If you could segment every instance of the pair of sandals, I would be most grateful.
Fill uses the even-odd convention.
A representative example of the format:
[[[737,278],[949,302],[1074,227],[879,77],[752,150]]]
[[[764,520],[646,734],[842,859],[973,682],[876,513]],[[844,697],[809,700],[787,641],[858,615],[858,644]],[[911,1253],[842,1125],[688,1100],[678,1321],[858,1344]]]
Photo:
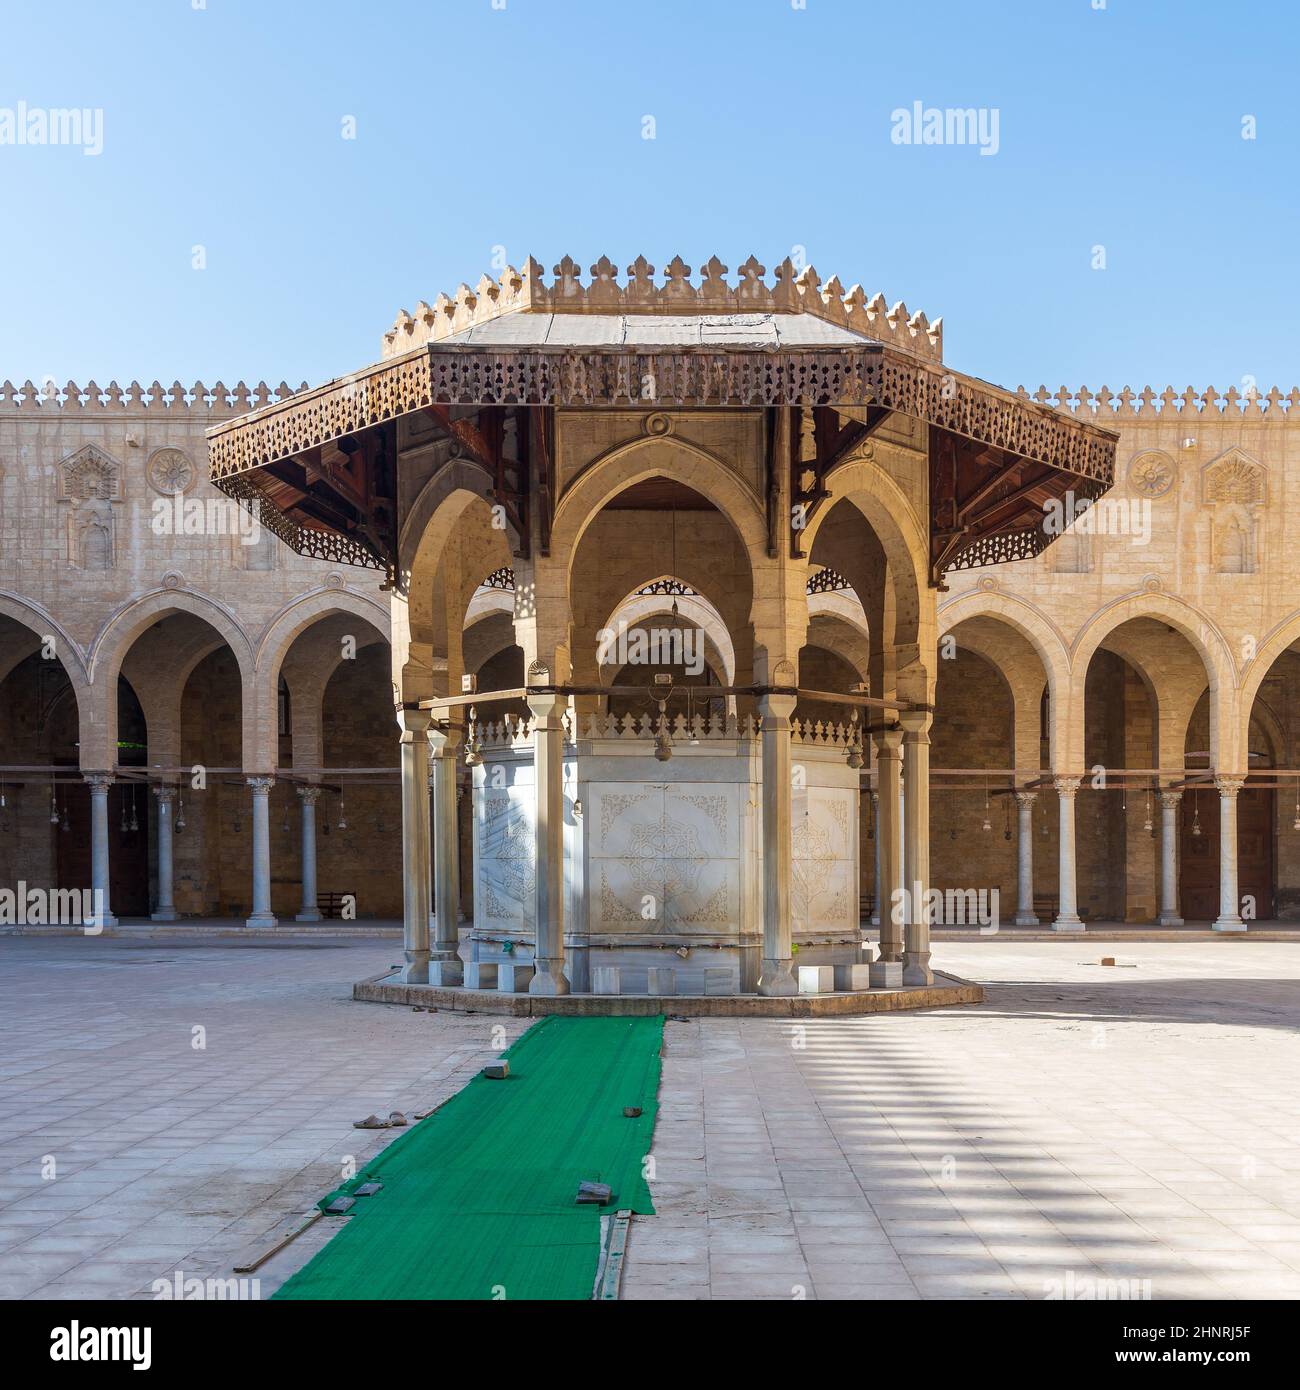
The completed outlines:
[[[369,1115],[366,1119],[352,1123],[354,1128],[372,1130],[405,1126],[409,1123],[406,1116],[401,1111],[392,1111],[386,1119],[380,1117],[374,1114]]]

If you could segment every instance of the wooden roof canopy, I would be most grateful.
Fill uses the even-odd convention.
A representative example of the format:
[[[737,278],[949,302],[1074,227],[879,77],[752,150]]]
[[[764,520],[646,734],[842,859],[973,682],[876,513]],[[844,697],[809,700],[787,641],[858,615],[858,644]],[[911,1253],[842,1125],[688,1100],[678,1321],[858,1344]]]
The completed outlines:
[[[630,267],[626,290],[617,285],[604,258],[584,290],[568,257],[556,269],[556,283],[544,287],[536,261],[478,288],[414,317],[403,315],[385,341],[385,360],[320,387],[290,396],[208,430],[211,480],[224,491],[260,513],[262,521],[299,553],[395,572],[397,561],[397,421],[422,413],[455,453],[484,472],[484,496],[503,505],[527,548],[534,509],[543,553],[555,498],[551,443],[555,410],[735,408],[776,412],[798,408],[812,411],[815,458],[802,457],[800,428],[790,429],[791,458],[773,457],[776,428],[769,428],[769,496],[776,469],[789,469],[792,497],[811,511],[829,499],[825,477],[896,411],[920,420],[929,430],[930,581],[939,586],[946,571],[1036,555],[1054,538],[1043,526],[1045,504],[1065,496],[1093,501],[1113,484],[1116,434],[999,387],[948,370],[940,361],[942,324],[851,292],[781,266],[771,290],[752,256],[733,290],[715,257],[698,291],[677,259],[662,290],[652,284],[643,258]],[[502,454],[508,416],[515,416],[513,458]],[[773,551],[785,526],[770,514],[769,537]]]

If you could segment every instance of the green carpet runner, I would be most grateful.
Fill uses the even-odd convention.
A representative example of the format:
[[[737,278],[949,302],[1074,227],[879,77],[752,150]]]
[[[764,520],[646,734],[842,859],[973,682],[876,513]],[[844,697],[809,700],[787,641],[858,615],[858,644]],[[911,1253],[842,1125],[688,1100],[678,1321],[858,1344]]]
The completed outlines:
[[[357,1201],[330,1242],[273,1295],[278,1299],[462,1299],[547,1300],[590,1299],[598,1261],[601,1217],[623,1207],[645,1215],[654,1211],[641,1166],[652,1140],[657,1108],[663,1017],[548,1018],[531,1027],[506,1053],[511,1073],[504,1081],[477,1076],[440,1109],[404,1133],[351,1180],[322,1200],[322,1205],[372,1179],[383,1182],[382,1191]],[[607,1206],[577,1206],[573,1200],[583,1179],[610,1184],[614,1195]],[[640,1106],[640,1117],[625,1118],[626,1106]]]

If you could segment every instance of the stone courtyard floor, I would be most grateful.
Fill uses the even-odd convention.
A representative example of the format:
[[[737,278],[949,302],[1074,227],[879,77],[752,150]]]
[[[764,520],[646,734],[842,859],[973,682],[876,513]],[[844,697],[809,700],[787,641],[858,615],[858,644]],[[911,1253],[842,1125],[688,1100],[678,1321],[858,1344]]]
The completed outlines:
[[[652,1186],[659,1215],[634,1223],[625,1269],[624,1298],[1084,1298],[1094,1286],[1156,1298],[1300,1298],[1300,944],[1233,941],[1094,945],[1071,941],[942,943],[936,965],[987,985],[983,1006],[805,1022],[714,1019],[668,1024]],[[0,938],[0,1298],[148,1297],[155,1278],[230,1276],[234,1257],[336,1184],[350,1155],[359,1165],[399,1131],[356,1132],[350,1122],[370,1112],[423,1109],[449,1095],[527,1026],[527,1021],[353,1003],[350,985],[400,959],[400,947],[382,940],[216,942],[187,939]],[[265,1298],[330,1235],[328,1217],[257,1272]]]

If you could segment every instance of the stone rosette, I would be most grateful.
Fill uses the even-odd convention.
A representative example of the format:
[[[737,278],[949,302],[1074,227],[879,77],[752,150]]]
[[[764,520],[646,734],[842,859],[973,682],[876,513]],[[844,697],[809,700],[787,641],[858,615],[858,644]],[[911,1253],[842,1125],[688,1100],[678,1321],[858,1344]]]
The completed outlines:
[[[185,493],[192,487],[197,476],[194,464],[182,450],[168,445],[154,451],[148,460],[147,469],[148,480],[153,489],[167,497]]]
[[[1145,450],[1134,457],[1128,468],[1128,480],[1133,491],[1145,497],[1153,499],[1163,496],[1170,491],[1176,481],[1177,471],[1175,462],[1168,454],[1158,450]]]

